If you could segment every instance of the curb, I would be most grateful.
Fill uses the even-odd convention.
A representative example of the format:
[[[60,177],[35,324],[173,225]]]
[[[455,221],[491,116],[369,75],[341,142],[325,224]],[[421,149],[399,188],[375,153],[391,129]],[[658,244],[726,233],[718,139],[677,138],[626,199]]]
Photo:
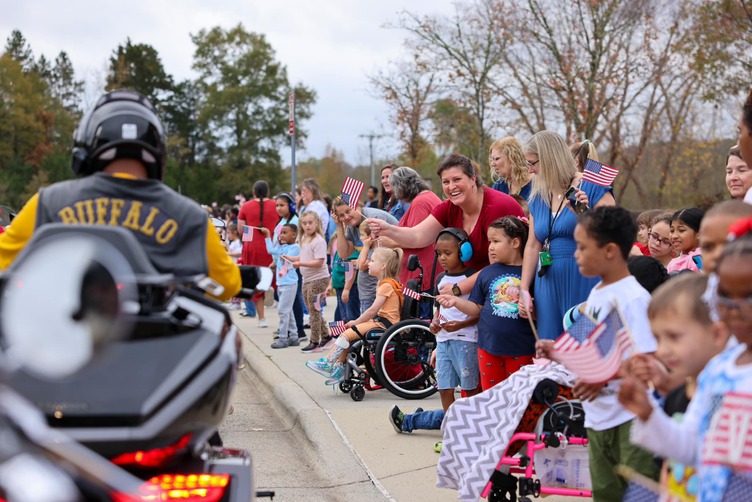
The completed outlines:
[[[379,482],[371,474],[332,419],[327,411],[319,406],[300,386],[289,378],[256,344],[247,334],[238,327],[243,337],[242,353],[253,380],[259,383],[271,398],[271,404],[280,414],[291,421],[291,431],[312,447],[316,467],[320,472],[321,477],[333,486],[360,484],[368,484],[373,488],[374,496],[390,498]]]

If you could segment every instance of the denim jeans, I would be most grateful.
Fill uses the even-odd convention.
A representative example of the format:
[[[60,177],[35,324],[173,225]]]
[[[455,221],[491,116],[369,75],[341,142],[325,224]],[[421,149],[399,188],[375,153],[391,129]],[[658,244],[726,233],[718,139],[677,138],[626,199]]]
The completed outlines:
[[[440,429],[445,413],[443,409],[435,409],[412,414],[405,414],[402,424],[402,432],[411,432],[416,429],[429,430],[433,430]]]
[[[293,303],[295,302],[297,290],[297,285],[279,285],[278,290],[279,298],[278,302],[279,326],[279,340],[297,340],[298,336],[293,313]]]
[[[335,321],[343,320],[348,321],[357,319],[360,315],[360,303],[357,289],[353,288],[350,292],[349,301],[345,303],[342,300],[343,289],[335,289],[337,296],[337,308],[335,312]]]

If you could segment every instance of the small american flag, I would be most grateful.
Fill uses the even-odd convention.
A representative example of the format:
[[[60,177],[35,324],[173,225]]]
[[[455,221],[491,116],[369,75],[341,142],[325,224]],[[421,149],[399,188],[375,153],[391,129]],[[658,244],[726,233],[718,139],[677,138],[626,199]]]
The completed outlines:
[[[342,200],[352,208],[357,208],[365,184],[351,177],[347,177],[342,187],[341,196]]]
[[[403,287],[402,291],[403,295],[407,296],[415,300],[416,300],[420,301],[421,297],[421,294],[409,288],[405,287]]]
[[[320,311],[325,305],[326,307],[326,296],[325,292],[315,296],[314,299],[314,309]]]
[[[332,337],[336,337],[343,333],[347,329],[344,321],[337,321],[329,323],[330,331]]]
[[[702,458],[703,464],[725,465],[730,466],[736,471],[744,472],[752,471],[752,394],[731,392],[724,395],[719,409],[713,416],[703,445]]]
[[[350,281],[353,277],[355,273],[354,265],[349,261],[343,261],[342,264],[345,274],[345,280],[346,282]]]
[[[246,225],[245,225],[243,229],[242,242],[249,242],[253,241],[253,233],[254,227]]]
[[[606,187],[610,186],[619,172],[618,170],[600,163],[592,159],[588,159],[585,166],[582,179],[598,185]]]
[[[290,263],[289,261],[284,259],[280,259],[280,264],[278,272],[279,272],[279,277],[281,278],[285,276],[289,273],[290,269]]]
[[[438,318],[440,326],[449,321],[440,311]]]
[[[600,323],[596,325],[585,315],[581,316],[570,328],[555,341],[551,356],[578,376],[583,382],[592,384],[605,382],[612,378],[619,370],[623,356],[631,348],[631,339],[617,308],[613,308],[606,318]]]

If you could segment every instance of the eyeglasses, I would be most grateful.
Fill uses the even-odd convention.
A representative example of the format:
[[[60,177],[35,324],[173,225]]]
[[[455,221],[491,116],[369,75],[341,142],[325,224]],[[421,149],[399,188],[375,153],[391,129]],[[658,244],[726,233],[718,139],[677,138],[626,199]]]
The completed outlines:
[[[659,235],[654,233],[648,233],[648,238],[654,241],[659,245],[666,247],[671,246],[671,241],[667,239],[661,239]]]
[[[528,166],[529,167],[533,167],[539,163],[540,159],[537,160],[532,162],[530,161],[526,161]]]
[[[740,300],[733,300],[725,296],[718,294],[715,298],[719,313],[724,314],[730,313],[731,310],[736,309],[743,315],[747,317],[752,317],[752,297]]]
[[[499,156],[495,157],[489,156],[488,161],[489,159],[489,163],[492,163],[497,162],[503,157]]]

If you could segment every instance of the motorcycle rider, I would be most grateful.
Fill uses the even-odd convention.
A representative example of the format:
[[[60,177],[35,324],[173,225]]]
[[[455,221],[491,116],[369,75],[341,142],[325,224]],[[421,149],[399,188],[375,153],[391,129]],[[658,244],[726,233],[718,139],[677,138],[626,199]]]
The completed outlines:
[[[226,251],[217,232],[210,223],[206,213],[197,203],[179,194],[162,183],[166,153],[166,137],[155,108],[148,99],[135,91],[116,90],[103,95],[92,109],[83,116],[75,132],[71,167],[77,179],[63,181],[41,189],[26,204],[0,238],[0,269],[6,269],[31,238],[35,228],[48,223],[66,223],[122,226],[132,231],[159,272],[172,273],[179,277],[205,274],[223,287],[224,291],[216,296],[222,300],[228,300],[237,294],[241,287],[240,271]]]

